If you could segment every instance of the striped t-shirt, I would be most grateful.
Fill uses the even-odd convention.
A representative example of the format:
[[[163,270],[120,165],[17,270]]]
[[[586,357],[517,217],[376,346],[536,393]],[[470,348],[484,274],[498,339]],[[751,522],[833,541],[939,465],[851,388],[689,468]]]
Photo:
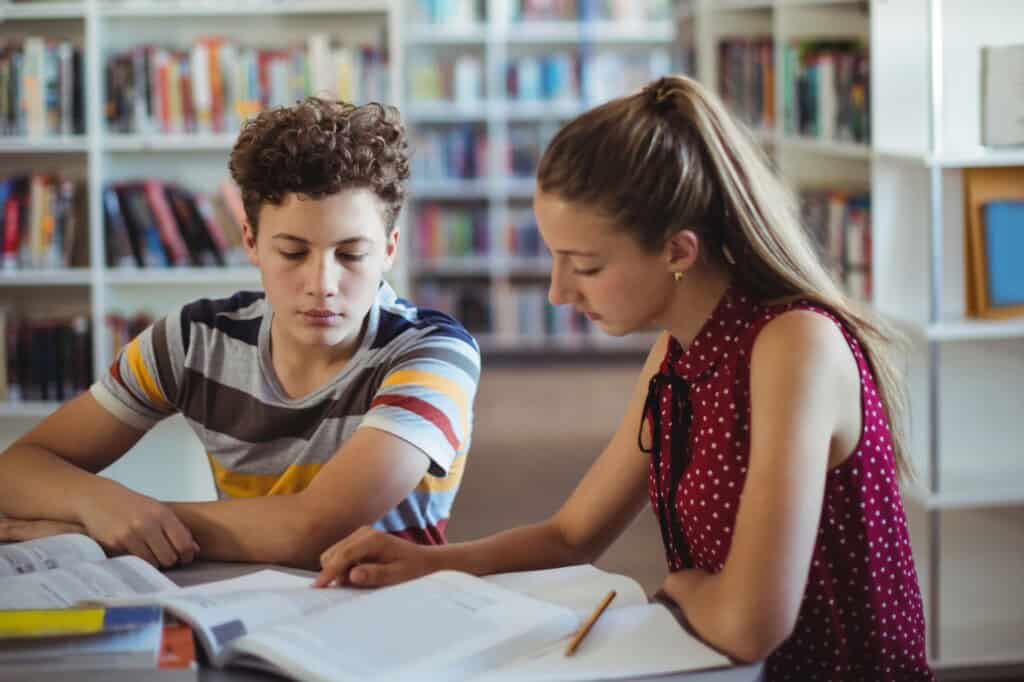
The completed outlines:
[[[470,440],[473,401],[481,368],[477,343],[457,321],[441,313],[412,306],[383,283],[369,313],[362,344],[336,377],[303,398],[291,399],[278,382],[270,357],[271,310],[262,292],[241,292],[223,300],[200,299],[157,321],[123,348],[107,373],[92,386],[91,393],[108,410],[126,424],[145,430],[172,413],[181,412],[206,449],[220,499],[294,493],[303,490],[343,443],[360,427],[373,427],[397,436],[421,449],[430,459],[429,471],[411,494],[376,523],[377,528],[423,544],[441,544],[455,494],[461,481]]]

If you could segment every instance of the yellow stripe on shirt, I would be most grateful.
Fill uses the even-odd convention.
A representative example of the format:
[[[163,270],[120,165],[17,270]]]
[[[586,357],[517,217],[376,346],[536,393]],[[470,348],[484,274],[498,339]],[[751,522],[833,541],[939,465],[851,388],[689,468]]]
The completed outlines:
[[[408,369],[395,372],[388,375],[382,383],[382,387],[389,386],[407,384],[419,385],[436,390],[454,401],[459,410],[459,418],[461,430],[460,440],[465,438],[469,432],[468,421],[469,408],[468,399],[464,390],[457,382],[435,373],[422,370]]]
[[[264,496],[279,494],[294,494],[306,489],[314,477],[322,469],[323,463],[297,464],[288,466],[281,474],[258,474],[233,471],[220,464],[213,455],[208,455],[215,482],[219,490],[231,497],[238,498]]]
[[[147,396],[155,405],[159,409],[170,409],[172,406],[163,393],[158,383],[150,373],[142,356],[139,337],[135,337],[125,348],[125,354],[130,370]]]
[[[207,454],[217,488],[232,498],[256,497],[278,494],[294,494],[306,489],[324,465],[319,463],[292,465],[286,468],[282,474],[258,474],[233,471],[220,464],[214,456]],[[446,476],[440,477],[427,474],[414,489],[420,492],[445,492],[455,489],[461,481],[465,470],[466,453],[461,453],[453,461]]]

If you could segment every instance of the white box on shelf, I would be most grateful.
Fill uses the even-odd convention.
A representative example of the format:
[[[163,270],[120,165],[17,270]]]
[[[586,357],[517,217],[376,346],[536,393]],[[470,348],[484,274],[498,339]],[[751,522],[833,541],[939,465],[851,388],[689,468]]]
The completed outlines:
[[[1024,145],[1024,44],[1000,46],[986,46],[981,48],[982,119],[981,134],[981,144],[995,146]]]

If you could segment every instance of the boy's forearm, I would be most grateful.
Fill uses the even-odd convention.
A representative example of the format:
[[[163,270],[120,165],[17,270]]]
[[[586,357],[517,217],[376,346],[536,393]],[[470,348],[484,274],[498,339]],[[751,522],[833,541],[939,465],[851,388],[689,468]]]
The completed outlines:
[[[320,554],[330,545],[355,530],[334,522],[330,530],[319,526],[303,508],[300,495],[290,494],[205,502],[172,502],[168,504],[181,521],[188,527],[201,549],[199,558],[209,560],[269,563],[318,570]]]
[[[72,522],[81,522],[81,506],[89,500],[108,494],[119,484],[84,470],[40,447],[25,444],[12,447],[0,455],[0,512],[12,517],[30,520],[42,519]]]

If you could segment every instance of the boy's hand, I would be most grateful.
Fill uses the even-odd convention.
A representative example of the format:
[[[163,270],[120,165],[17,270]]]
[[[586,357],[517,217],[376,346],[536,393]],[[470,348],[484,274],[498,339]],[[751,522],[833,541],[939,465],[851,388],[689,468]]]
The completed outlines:
[[[100,544],[109,555],[133,554],[158,567],[168,567],[192,562],[200,550],[190,531],[167,505],[147,496],[124,489],[113,496],[100,500],[93,500],[82,507],[80,519],[88,534]]]
[[[430,549],[380,531],[365,525],[326,550],[320,557],[322,569],[314,583],[313,587],[325,587],[335,582],[340,586],[377,587],[403,582],[434,571],[429,562]]]
[[[61,534],[72,533],[86,534],[85,528],[79,523],[48,520],[26,520],[7,517],[0,517],[0,542],[18,542],[37,539]]]

